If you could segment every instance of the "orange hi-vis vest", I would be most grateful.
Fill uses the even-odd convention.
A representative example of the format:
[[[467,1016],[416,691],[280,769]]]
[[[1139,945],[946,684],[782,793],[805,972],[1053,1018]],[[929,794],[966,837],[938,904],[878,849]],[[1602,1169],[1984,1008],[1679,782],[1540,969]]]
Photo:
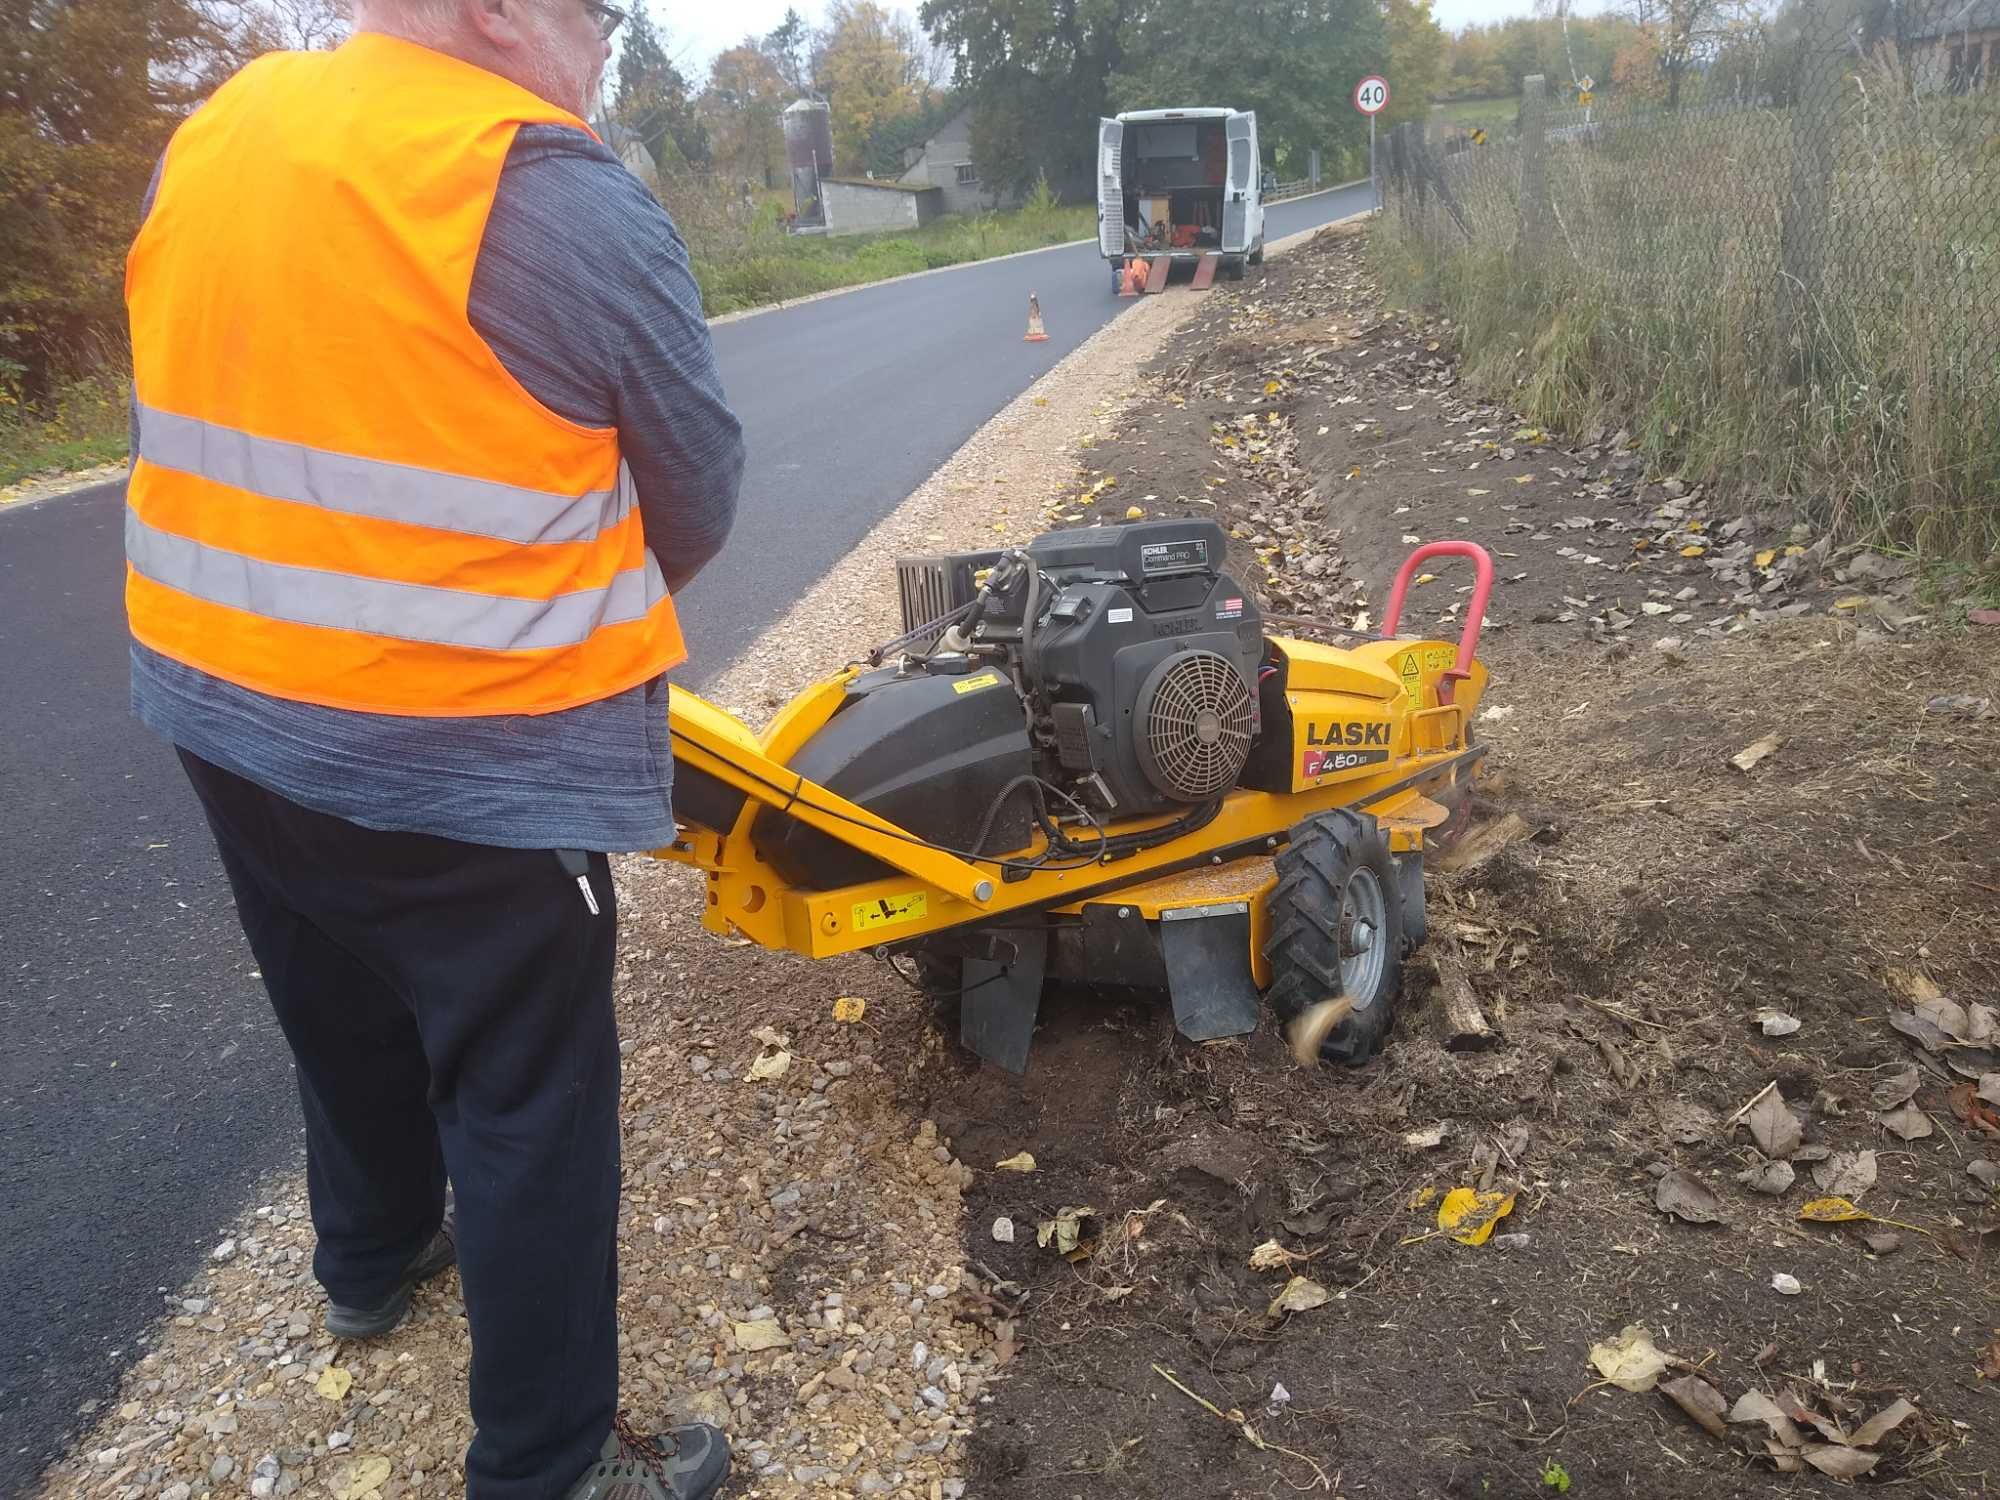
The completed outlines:
[[[512,140],[522,124],[586,125],[500,76],[399,39],[364,32],[329,54],[271,54],[248,65],[178,129],[126,271],[140,437],[127,493],[127,606],[132,634],[147,647],[212,675],[273,696],[358,711],[438,717],[545,713],[606,698],[659,675],[686,656],[673,605],[643,531],[615,430],[576,425],[539,404],[512,377],[468,321],[468,296],[484,227]]]

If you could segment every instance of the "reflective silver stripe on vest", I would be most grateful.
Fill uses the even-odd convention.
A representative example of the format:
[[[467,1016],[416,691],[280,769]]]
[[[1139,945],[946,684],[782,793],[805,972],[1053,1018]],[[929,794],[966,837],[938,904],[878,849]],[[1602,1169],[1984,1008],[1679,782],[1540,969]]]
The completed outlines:
[[[641,620],[667,593],[665,581],[650,550],[642,570],[620,572],[607,587],[570,592],[545,600],[531,600],[355,576],[263,561],[206,545],[147,525],[128,505],[125,532],[128,558],[138,573],[155,582],[212,603],[287,622],[441,645],[497,650],[519,650],[572,646],[587,640],[598,627]]]
[[[589,541],[624,519],[635,499],[629,471],[621,460],[616,488],[571,497],[389,462],[367,459],[257,436],[239,430],[141,405],[139,411],[139,456],[148,462],[271,498],[308,504],[334,511],[529,544]]]

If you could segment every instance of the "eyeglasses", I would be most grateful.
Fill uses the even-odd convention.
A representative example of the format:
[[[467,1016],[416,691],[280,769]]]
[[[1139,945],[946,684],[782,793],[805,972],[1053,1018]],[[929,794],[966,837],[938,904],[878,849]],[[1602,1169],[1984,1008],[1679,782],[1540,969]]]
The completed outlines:
[[[627,12],[601,3],[596,0],[581,0],[582,8],[596,19],[600,39],[608,40],[627,18]]]

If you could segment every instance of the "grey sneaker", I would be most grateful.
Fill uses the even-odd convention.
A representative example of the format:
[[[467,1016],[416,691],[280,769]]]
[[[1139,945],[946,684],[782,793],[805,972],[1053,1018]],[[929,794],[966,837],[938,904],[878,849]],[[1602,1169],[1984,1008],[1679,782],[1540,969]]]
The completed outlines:
[[[648,1438],[634,1431],[620,1413],[601,1453],[599,1462],[578,1479],[565,1500],[708,1500],[718,1494],[729,1473],[730,1451],[726,1436],[717,1428],[704,1424],[688,1424]]]
[[[328,1332],[342,1339],[366,1339],[384,1336],[399,1326],[408,1316],[413,1288],[450,1267],[456,1261],[454,1205],[448,1200],[441,1225],[428,1246],[415,1257],[406,1269],[401,1283],[393,1295],[380,1306],[370,1309],[348,1307],[330,1301],[324,1320]]]

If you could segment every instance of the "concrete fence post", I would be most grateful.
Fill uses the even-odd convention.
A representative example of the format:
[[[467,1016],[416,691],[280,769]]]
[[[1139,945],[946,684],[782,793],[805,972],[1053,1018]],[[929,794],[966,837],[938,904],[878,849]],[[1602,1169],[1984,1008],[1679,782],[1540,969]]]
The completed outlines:
[[[1832,186],[1839,135],[1839,111],[1846,37],[1836,9],[1820,0],[1810,6],[1804,19],[1795,102],[1791,115],[1792,152],[1788,182],[1781,212],[1780,262],[1774,300],[1779,355],[1785,369],[1794,378],[1801,378],[1811,365],[1813,307],[1824,280]]]
[[[1547,249],[1548,201],[1547,170],[1547,95],[1544,75],[1530,75],[1523,78],[1520,114],[1521,176],[1519,199],[1519,254],[1530,265],[1540,263]]]

